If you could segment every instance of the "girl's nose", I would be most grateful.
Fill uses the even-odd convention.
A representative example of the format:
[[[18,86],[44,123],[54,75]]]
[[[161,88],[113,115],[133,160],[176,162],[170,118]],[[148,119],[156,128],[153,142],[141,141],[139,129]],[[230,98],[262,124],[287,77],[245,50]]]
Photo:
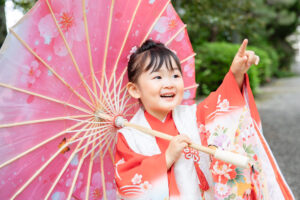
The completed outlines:
[[[170,88],[174,87],[174,80],[171,78],[166,78],[164,81],[163,87],[164,86],[166,88]]]

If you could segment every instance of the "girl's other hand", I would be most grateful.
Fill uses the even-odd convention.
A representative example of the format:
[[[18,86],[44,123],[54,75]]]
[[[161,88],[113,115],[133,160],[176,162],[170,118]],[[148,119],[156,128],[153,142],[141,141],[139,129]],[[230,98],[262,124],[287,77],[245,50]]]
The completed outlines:
[[[237,82],[241,89],[244,78],[244,75],[248,70],[252,64],[258,65],[259,61],[259,56],[256,55],[254,51],[252,51],[246,50],[248,42],[247,38],[246,40],[245,38],[239,49],[233,60],[232,64],[230,68]]]
[[[190,139],[185,135],[177,135],[179,136],[174,136],[172,140],[171,140],[167,149],[165,153],[167,166],[168,171],[173,164],[175,162],[178,160],[182,152],[185,147],[189,147],[187,146],[192,143]]]

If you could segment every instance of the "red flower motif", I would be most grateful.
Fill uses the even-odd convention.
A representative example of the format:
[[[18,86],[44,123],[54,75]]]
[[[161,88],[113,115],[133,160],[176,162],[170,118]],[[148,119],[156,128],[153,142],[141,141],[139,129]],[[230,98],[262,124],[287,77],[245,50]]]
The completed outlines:
[[[229,180],[236,178],[237,172],[236,174],[236,170],[235,172],[236,167],[235,165],[229,164],[219,160],[213,159],[213,161],[211,165],[211,170],[214,181],[220,183],[225,184]]]
[[[256,153],[253,157],[253,158],[256,162],[258,159]]]
[[[184,148],[183,152],[186,159],[193,159],[194,162],[199,162],[200,158],[199,156],[199,152],[196,150],[192,148],[188,147],[186,148]]]
[[[201,124],[199,124],[198,129],[199,132],[202,145],[207,146],[207,144],[208,146],[207,141],[210,135],[210,131],[208,130],[206,130],[205,125]]]

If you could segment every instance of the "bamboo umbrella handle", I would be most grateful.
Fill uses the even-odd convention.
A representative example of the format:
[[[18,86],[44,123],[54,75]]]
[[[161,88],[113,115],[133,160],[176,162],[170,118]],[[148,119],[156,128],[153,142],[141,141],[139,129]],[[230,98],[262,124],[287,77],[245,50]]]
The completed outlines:
[[[139,125],[134,124],[127,122],[125,122],[124,125],[126,127],[130,127],[136,129],[140,131],[148,134],[154,136],[164,139],[171,141],[174,136],[171,136],[164,133],[147,128],[144,127]],[[207,153],[211,155],[214,155],[216,150],[212,149],[211,148],[200,145],[193,143],[192,143],[188,146],[198,150]]]
[[[245,156],[231,152],[217,149],[211,149],[211,148],[200,145],[198,144],[192,143],[188,146],[195,149],[214,156],[215,158],[235,165],[239,167],[246,168],[248,167],[249,158]],[[130,123],[126,121],[122,123],[124,127],[130,127],[138,130],[147,134],[171,141],[173,137],[164,133],[147,128],[146,128],[142,126]]]

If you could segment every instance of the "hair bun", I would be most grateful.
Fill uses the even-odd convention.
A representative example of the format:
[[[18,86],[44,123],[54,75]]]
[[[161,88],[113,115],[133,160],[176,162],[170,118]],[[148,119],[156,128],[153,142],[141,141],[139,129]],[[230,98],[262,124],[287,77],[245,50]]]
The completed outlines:
[[[139,49],[137,53],[140,53],[148,50],[151,49],[158,47],[164,47],[164,44],[160,43],[161,42],[156,42],[151,39],[149,39],[145,41]]]

